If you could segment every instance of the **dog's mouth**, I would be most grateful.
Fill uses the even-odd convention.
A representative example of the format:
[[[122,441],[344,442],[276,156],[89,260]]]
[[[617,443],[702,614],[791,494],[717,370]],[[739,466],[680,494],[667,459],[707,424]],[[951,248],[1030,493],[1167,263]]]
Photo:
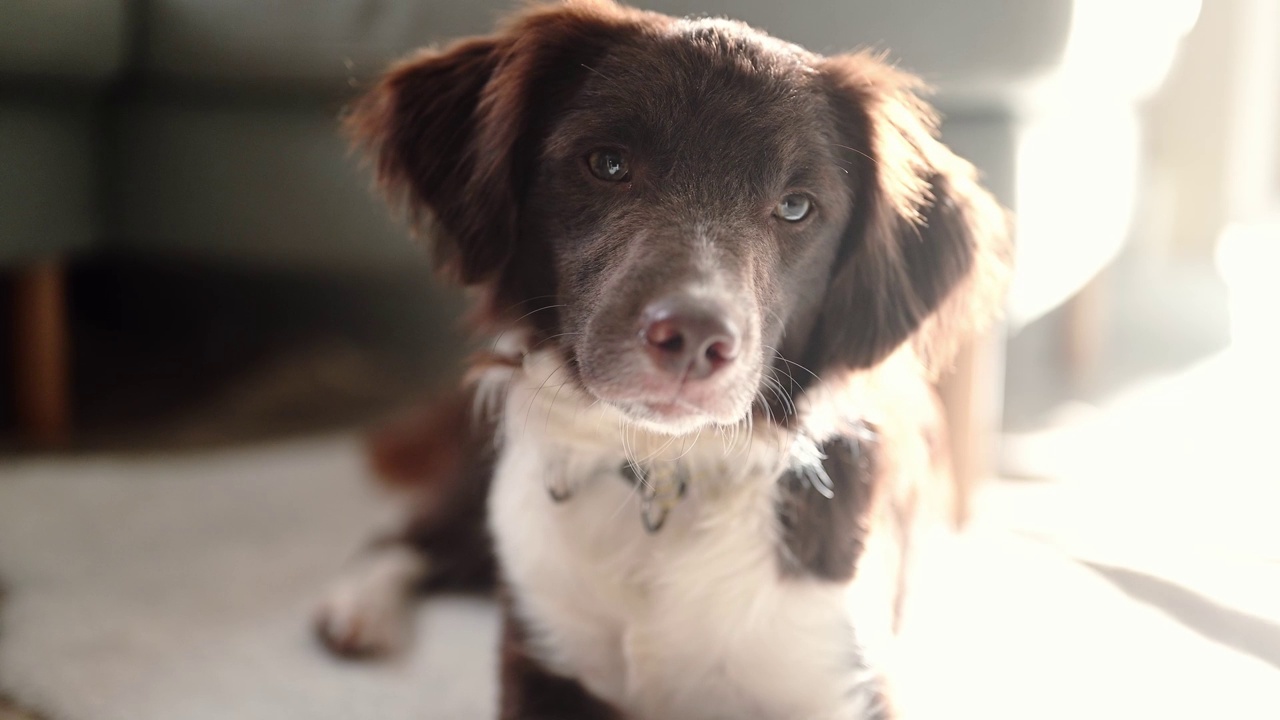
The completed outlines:
[[[666,435],[681,435],[694,432],[711,425],[729,425],[741,419],[745,414],[735,414],[731,416],[724,413],[716,413],[683,400],[634,400],[609,403],[626,415],[629,420],[649,430]]]
[[[716,415],[714,410],[680,398],[672,399],[639,399],[616,403],[636,419],[642,419],[653,422],[681,425],[696,421],[713,422]]]
[[[676,400],[674,401],[661,401],[641,402],[639,405],[645,413],[650,414],[666,419],[681,420],[692,415],[699,415],[706,414],[703,409],[682,401]]]
[[[743,388],[753,388],[755,384],[746,378],[734,381],[727,377],[717,382],[691,381],[674,381],[640,369],[620,383],[593,384],[588,380],[587,387],[590,394],[619,411],[629,420],[652,431],[668,435],[677,435],[695,432],[708,426],[729,426],[746,419],[755,393],[743,392]]]

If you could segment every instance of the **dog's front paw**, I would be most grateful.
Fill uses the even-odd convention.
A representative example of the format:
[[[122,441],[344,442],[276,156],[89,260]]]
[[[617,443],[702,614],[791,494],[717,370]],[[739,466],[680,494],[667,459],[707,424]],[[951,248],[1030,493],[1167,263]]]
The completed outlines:
[[[400,648],[406,639],[409,631],[410,599],[412,588],[424,571],[425,563],[422,557],[405,549],[381,549],[362,559],[350,571],[331,586],[317,608],[314,624],[316,635],[330,651],[342,657],[357,658],[386,655]]]
[[[388,654],[398,648],[407,625],[406,619],[407,611],[404,598],[374,591],[349,582],[339,582],[328,593],[318,607],[314,623],[317,636],[330,651],[342,657],[368,657]]]

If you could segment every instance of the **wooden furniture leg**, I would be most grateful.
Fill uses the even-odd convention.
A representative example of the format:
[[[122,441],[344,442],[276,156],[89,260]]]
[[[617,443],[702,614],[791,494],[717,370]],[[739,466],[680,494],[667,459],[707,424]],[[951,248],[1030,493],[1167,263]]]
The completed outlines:
[[[1065,305],[1064,349],[1070,381],[1077,392],[1087,390],[1095,379],[1106,332],[1106,310],[1108,306],[1107,270],[1105,270],[1090,281],[1074,296]]]
[[[65,268],[60,261],[43,261],[19,269],[14,287],[14,340],[15,398],[18,423],[26,439],[40,446],[49,447],[65,444],[69,440],[71,427],[70,354],[69,329],[67,323]]]
[[[945,412],[955,490],[954,523],[961,528],[969,520],[972,510],[972,498],[980,483],[991,474],[999,437],[1003,382],[1003,334],[997,327],[993,332],[973,339],[959,350],[952,370],[939,380],[938,390]]]

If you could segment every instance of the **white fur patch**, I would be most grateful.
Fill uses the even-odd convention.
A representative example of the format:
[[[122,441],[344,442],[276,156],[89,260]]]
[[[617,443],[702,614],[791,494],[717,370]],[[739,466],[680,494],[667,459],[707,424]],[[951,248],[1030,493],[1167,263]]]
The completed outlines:
[[[350,655],[383,654],[397,649],[400,641],[407,636],[405,630],[410,592],[413,584],[423,577],[427,569],[426,559],[411,548],[395,545],[375,548],[361,557],[328,589],[317,610],[316,628],[323,641],[338,653]]]
[[[775,427],[758,428],[750,439],[740,432],[736,439],[709,430],[696,437],[672,438],[644,432],[626,422],[618,412],[568,386],[554,354],[541,353],[525,357],[524,372],[493,382],[509,382],[502,419],[502,451],[490,500],[490,520],[505,574],[537,659],[551,670],[580,680],[589,690],[637,718],[848,719],[871,717],[878,689],[850,625],[846,585],[779,576],[775,482],[788,462],[792,437]],[[651,464],[680,461],[689,473],[689,490],[658,533],[646,533],[639,516],[639,494],[618,472],[624,456]],[[548,485],[571,490],[572,498],[558,504],[549,497]]]

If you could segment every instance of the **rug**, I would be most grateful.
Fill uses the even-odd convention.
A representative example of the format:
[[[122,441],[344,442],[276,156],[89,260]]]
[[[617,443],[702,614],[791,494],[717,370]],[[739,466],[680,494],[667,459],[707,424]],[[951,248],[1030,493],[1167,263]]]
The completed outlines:
[[[8,590],[0,616],[0,690],[50,720],[242,720],[475,719],[493,715],[496,626],[493,607],[479,599],[441,599],[422,606],[411,651],[389,662],[362,664],[336,661],[317,648],[307,623],[322,588],[374,529],[390,521],[390,508],[366,480],[355,440],[341,436],[230,451],[138,458],[93,456],[70,460],[0,462],[0,574]]]
[[[368,483],[355,439],[329,436],[234,449],[167,455],[0,460],[0,570],[7,592],[0,614],[0,693],[48,720],[363,720],[474,720],[494,717],[497,622],[493,606],[485,600],[439,597],[420,606],[410,651],[388,662],[352,663],[332,659],[313,643],[308,622],[315,597],[372,530],[392,521],[394,508]],[[1194,543],[1186,504],[1160,506],[1140,490],[1044,482],[995,484],[980,507],[980,523],[963,536],[938,542],[925,560],[926,578],[916,589],[913,624],[903,641],[916,658],[902,682],[918,718],[1269,718],[1280,718],[1280,557]],[[1142,522],[1132,522],[1134,506],[1146,507]]]

